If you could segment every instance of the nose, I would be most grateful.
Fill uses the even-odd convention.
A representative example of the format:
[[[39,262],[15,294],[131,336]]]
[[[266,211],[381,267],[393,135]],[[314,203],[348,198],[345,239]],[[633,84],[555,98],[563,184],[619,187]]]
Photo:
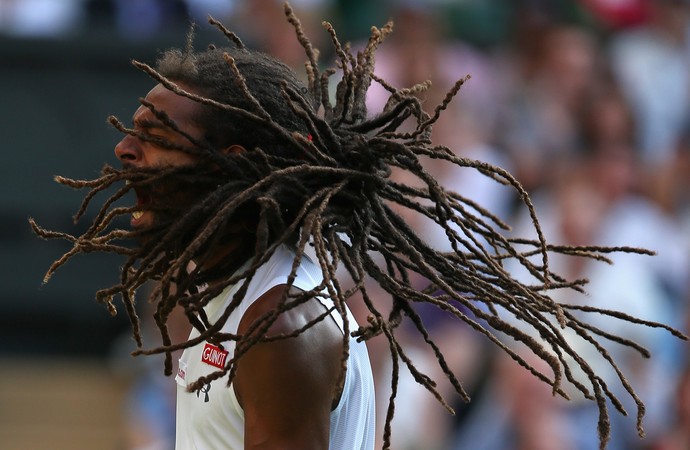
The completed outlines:
[[[138,139],[136,137],[129,135],[125,135],[121,141],[116,145],[114,151],[117,158],[124,163],[136,163],[141,161],[142,154]]]

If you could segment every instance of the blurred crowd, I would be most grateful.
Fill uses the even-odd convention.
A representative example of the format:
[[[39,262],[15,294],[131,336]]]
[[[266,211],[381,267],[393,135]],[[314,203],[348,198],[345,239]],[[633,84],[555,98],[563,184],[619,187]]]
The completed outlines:
[[[688,201],[690,108],[690,1],[638,1],[522,2],[512,10],[511,28],[493,45],[454,33],[452,15],[437,14],[440,10],[408,2],[395,10],[396,31],[377,54],[377,73],[396,87],[406,87],[430,78],[434,85],[423,97],[430,109],[440,102],[453,82],[468,73],[472,76],[435,127],[435,142],[449,147],[458,155],[485,161],[510,170],[530,193],[547,240],[562,245],[632,245],[656,250],[656,257],[614,254],[614,266],[572,257],[551,257],[551,269],[569,279],[588,278],[587,295],[556,291],[556,300],[622,311],[649,320],[668,323],[688,333],[690,322],[690,265],[690,205]],[[397,396],[393,449],[585,450],[598,448],[596,405],[572,390],[569,403],[551,395],[549,387],[455,321],[429,313],[432,335],[441,342],[458,376],[474,400],[468,405],[456,404],[457,415],[452,418],[410,378],[403,381]],[[646,405],[645,440],[638,439],[635,426],[635,407],[607,363],[593,346],[566,334],[567,339],[607,382],[613,393],[622,398],[628,417],[612,412],[611,449],[681,450],[690,448],[689,347],[663,332],[600,315],[588,317],[594,326],[644,345],[655,355],[649,360],[615,343],[606,346]],[[442,167],[429,160],[428,167],[443,184],[475,200],[513,225],[515,236],[536,237],[530,217],[511,191],[468,169]],[[442,377],[433,356],[411,334],[409,348],[419,344],[416,366]],[[444,237],[426,223],[419,223],[419,231],[442,247]],[[385,103],[385,91],[375,86],[369,101],[374,112]],[[384,408],[389,391],[383,381],[379,387],[380,402]],[[525,356],[538,367],[541,361]],[[391,369],[379,366],[382,375]]]
[[[564,245],[640,246],[658,252],[655,257],[615,254],[613,267],[578,258],[553,258],[552,270],[570,279],[589,278],[588,297],[556,292],[558,300],[624,311],[645,319],[664,322],[689,333],[690,322],[690,0],[407,0],[375,2],[335,0],[292,0],[312,40],[323,50],[324,65],[330,62],[328,35],[318,28],[322,18],[331,18],[356,48],[374,17],[395,19],[395,31],[377,54],[377,74],[399,89],[429,79],[434,84],[422,97],[429,110],[439,103],[456,80],[470,73],[471,77],[434,129],[434,141],[465,157],[486,161],[511,171],[530,193],[547,240]],[[598,448],[596,405],[575,396],[569,403],[551,395],[550,390],[475,332],[430,312],[426,322],[473,400],[468,405],[454,400],[449,386],[441,384],[457,413],[453,417],[410,378],[402,377],[396,403],[393,449],[399,450],[586,450]],[[0,33],[13,37],[56,38],[77,34],[90,27],[110,28],[123,39],[146,39],[160,32],[184,30],[191,18],[203,23],[208,13],[224,21],[253,46],[262,48],[301,70],[304,57],[275,1],[225,0],[0,0]],[[646,404],[645,439],[638,439],[635,427],[635,406],[612,376],[610,389],[622,398],[629,417],[612,412],[611,450],[690,450],[690,348],[661,330],[628,324],[602,315],[590,319],[599,327],[646,346],[654,355],[648,360],[615,343],[607,347]],[[133,449],[167,448],[172,426],[174,383],[162,380],[157,372],[138,379],[128,404]],[[430,160],[428,169],[446,186],[475,200],[514,226],[516,235],[529,235],[532,223],[512,191],[473,171],[437,167]],[[435,374],[436,359],[410,335],[408,348],[419,368]],[[370,347],[377,377],[388,380],[387,347],[374,339]],[[382,108],[387,92],[374,84],[369,100],[371,112]],[[607,369],[594,348],[579,349],[604,374]],[[382,420],[389,395],[388,381],[377,385]],[[420,223],[419,230],[430,242],[442,242],[433,230]]]

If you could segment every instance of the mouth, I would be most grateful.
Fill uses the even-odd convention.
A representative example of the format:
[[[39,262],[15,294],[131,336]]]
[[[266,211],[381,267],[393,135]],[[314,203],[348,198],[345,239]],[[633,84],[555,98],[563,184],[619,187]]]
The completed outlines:
[[[135,188],[136,198],[136,207],[139,208],[131,213],[131,219],[130,224],[134,227],[139,227],[145,224],[144,218],[148,215],[150,215],[150,213],[146,211],[147,207],[151,202],[150,196]]]

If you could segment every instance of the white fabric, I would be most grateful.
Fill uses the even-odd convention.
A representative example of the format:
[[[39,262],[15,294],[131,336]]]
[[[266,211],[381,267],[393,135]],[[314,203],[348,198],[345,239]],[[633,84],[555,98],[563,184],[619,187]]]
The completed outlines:
[[[179,362],[180,366],[177,377],[177,415],[176,450],[243,450],[244,422],[243,412],[235,396],[233,386],[226,386],[226,379],[215,380],[198,392],[187,392],[186,385],[219,369],[202,361],[202,353],[205,346],[204,342],[185,350]],[[351,340],[344,388],[339,405],[331,412],[329,450],[370,450],[374,448],[375,425],[373,377],[365,344]],[[294,254],[282,246],[255,274],[241,303],[223,327],[223,332],[236,333],[241,319],[251,304],[274,286],[285,284],[293,263]],[[323,277],[319,268],[309,260],[304,259],[298,270],[293,286],[305,290],[310,290],[319,284]],[[223,312],[239,287],[239,283],[227,288],[204,309],[212,324]],[[234,351],[234,341],[223,344],[230,358]],[[351,330],[357,327],[354,316],[347,310]],[[332,316],[342,330],[342,319],[335,311]],[[327,308],[331,300],[327,298],[318,298]],[[189,338],[198,337],[198,332],[194,329]]]

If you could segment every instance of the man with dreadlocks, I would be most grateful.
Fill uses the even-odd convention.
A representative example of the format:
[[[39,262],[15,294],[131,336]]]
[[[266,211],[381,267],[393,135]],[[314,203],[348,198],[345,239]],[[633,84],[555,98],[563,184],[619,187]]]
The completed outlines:
[[[372,449],[374,441],[373,379],[365,345],[344,334],[344,320],[355,326],[355,320],[345,307],[346,319],[336,313],[333,302],[320,294],[321,269],[306,258],[293,268],[298,230],[257,230],[260,212],[251,204],[228,215],[217,232],[216,243],[197,252],[193,261],[199,268],[193,279],[196,285],[203,281],[206,289],[220,292],[199,310],[202,329],[221,323],[218,334],[274,337],[293,333],[328,314],[334,319],[323,320],[291,338],[261,343],[247,349],[228,388],[211,374],[226,369],[225,363],[243,348],[212,335],[183,351],[176,378],[178,384],[176,448],[219,448]],[[133,117],[134,127],[114,149],[126,170],[189,171],[191,175],[208,177],[218,184],[242,179],[243,166],[225,172],[221,163],[217,169],[184,146],[207,148],[223,158],[240,159],[247,150],[259,148],[276,157],[282,150],[269,133],[251,132],[252,124],[233,117],[218,117],[217,111],[159,84],[150,91]],[[243,103],[231,78],[224,76],[227,50],[213,49],[197,54],[169,51],[163,55],[156,70],[180,89],[237,106]],[[159,181],[154,185],[134,185],[139,209],[132,213],[131,226],[148,234],[155,234],[154,228],[168,229],[174,220],[166,201],[181,213],[199,203],[213,190],[195,177],[191,183]],[[231,50],[235,66],[241,69],[249,89],[265,89],[266,95],[257,97],[274,119],[308,135],[309,129],[296,123],[283,99],[268,97],[279,90],[281,83],[299,92],[301,86],[285,66],[264,55],[241,48]],[[255,270],[239,296],[240,285],[223,282],[249,269]],[[299,197],[281,203],[283,217],[296,214],[300,207]],[[340,382],[343,335],[350,339],[344,379]],[[276,240],[272,233],[283,233],[282,244],[269,251],[255,248]],[[236,297],[241,300],[228,317],[222,317]],[[188,340],[198,340],[203,331],[194,329]],[[271,320],[266,319],[282,308],[286,311]],[[187,390],[196,381],[196,393]],[[313,297],[320,301],[304,302]]]
[[[156,67],[133,62],[159,83],[141,101],[129,129],[113,116],[108,120],[125,135],[115,150],[123,168],[104,167],[101,178],[91,181],[57,177],[57,181],[70,187],[90,189],[75,217],[80,218],[98,193],[119,182],[121,186],[101,207],[92,224],[80,237],[47,230],[30,221],[40,237],[68,239],[74,247],[51,265],[46,277],[79,252],[106,251],[126,255],[119,284],[96,293],[114,314],[116,296],[120,296],[131,320],[138,354],[165,353],[165,374],[172,375],[172,353],[184,348],[179,368],[177,448],[292,448],[371,449],[373,445],[373,399],[371,372],[363,341],[382,334],[388,340],[392,363],[392,390],[384,425],[383,446],[388,449],[400,363],[450,411],[432,379],[417,369],[396,337],[396,329],[406,317],[436,356],[440,367],[461,398],[470,401],[414,307],[415,302],[432,304],[483,334],[539,379],[552,386],[554,395],[568,397],[561,383],[568,382],[600,407],[599,436],[604,449],[609,435],[607,398],[624,414],[621,402],[564,337],[567,328],[595,347],[607,359],[638,406],[638,432],[642,434],[643,405],[600,341],[610,340],[648,354],[645,348],[586,323],[580,313],[598,313],[684,335],[664,325],[641,320],[619,312],[555,302],[548,294],[556,288],[582,291],[586,280],[569,281],[549,271],[549,252],[608,261],[605,254],[614,251],[650,253],[631,247],[565,247],[546,244],[527,193],[511,175],[495,166],[455,156],[450,149],[430,143],[431,128],[467,78],[459,80],[432,114],[426,114],[415,94],[428,88],[428,82],[399,91],[374,74],[374,51],[393,27],[374,28],[367,46],[355,55],[341,45],[329,23],[323,23],[331,36],[342,77],[337,86],[335,104],[329,100],[329,80],[335,69],[319,72],[317,55],[288,5],[285,12],[307,54],[308,86],[303,86],[289,68],[268,56],[247,49],[236,35],[211,18],[233,45],[194,52],[189,38],[187,49],[164,52]],[[530,214],[538,237],[535,241],[504,236],[508,226],[476,203],[439,185],[419,161],[427,157],[476,170],[516,190]],[[135,305],[135,291],[151,279],[157,282],[151,297],[163,346],[143,349]],[[432,220],[446,235],[452,252],[442,253],[426,244],[397,212],[401,207]],[[373,80],[391,93],[383,112],[369,116],[365,106],[366,91]],[[188,340],[173,343],[167,325],[173,311],[183,311],[193,328]],[[497,336],[506,336],[528,347],[553,373],[542,373]],[[357,293],[370,313],[365,326],[358,326],[345,303]],[[538,280],[529,286],[516,280],[503,268],[506,260],[515,260]],[[366,289],[371,280],[391,296],[390,310],[384,313]],[[394,181],[391,171],[404,171],[424,184],[421,188]],[[114,218],[130,213],[132,230],[116,229]],[[115,206],[130,191],[136,192],[136,206]],[[429,280],[423,291],[413,286],[412,278]],[[588,385],[573,375],[573,368],[587,375]],[[339,268],[349,274],[347,282],[335,275]],[[311,245],[314,263],[304,254]],[[516,320],[533,331],[516,328]]]

